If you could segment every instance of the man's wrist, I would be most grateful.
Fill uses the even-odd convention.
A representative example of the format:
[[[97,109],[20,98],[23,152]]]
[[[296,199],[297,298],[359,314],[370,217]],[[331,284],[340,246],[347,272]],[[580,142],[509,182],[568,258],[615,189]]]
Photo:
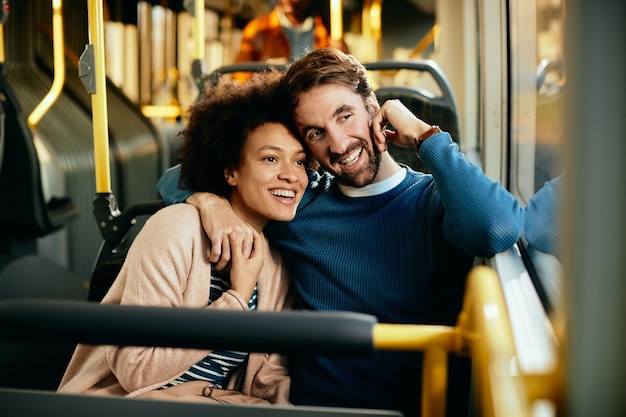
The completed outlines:
[[[213,205],[229,204],[227,200],[221,196],[214,194],[206,192],[195,192],[186,199],[185,202],[194,206],[199,209]]]
[[[419,151],[424,141],[425,141],[431,136],[437,133],[440,133],[441,131],[440,127],[437,125],[433,125],[417,139],[414,144],[414,148],[417,155],[419,156]]]

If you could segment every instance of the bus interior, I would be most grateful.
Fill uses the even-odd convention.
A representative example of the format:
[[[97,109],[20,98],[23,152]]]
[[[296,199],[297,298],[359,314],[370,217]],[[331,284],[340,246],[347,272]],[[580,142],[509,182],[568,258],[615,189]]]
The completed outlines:
[[[317,3],[332,34],[340,33],[351,51],[367,67],[380,102],[397,97],[419,117],[448,131],[464,154],[526,206],[549,187],[559,187],[550,208],[532,207],[549,219],[538,231],[545,245],[533,245],[524,236],[512,248],[493,257],[476,259],[456,326],[417,325],[397,330],[363,314],[268,314],[246,322],[232,314],[232,329],[259,328],[258,340],[238,340],[232,334],[213,334],[203,338],[184,336],[185,322],[202,323],[203,314],[145,308],[145,320],[136,320],[130,332],[121,331],[115,323],[131,315],[144,318],[142,309],[103,308],[98,302],[112,280],[142,222],[163,205],[155,184],[166,169],[176,164],[177,135],[185,127],[185,109],[196,100],[203,85],[233,73],[284,67],[284,63],[234,63],[244,24],[273,7],[274,0],[128,1],[4,1],[0,19],[0,402],[3,416],[88,415],[395,416],[396,410],[242,406],[109,398],[54,393],[76,342],[210,348],[217,342],[252,350],[294,353],[317,349],[330,354],[404,348],[425,351],[422,416],[446,416],[446,360],[448,353],[472,358],[472,382],[467,416],[618,416],[626,413],[626,310],[619,297],[625,293],[626,262],[619,242],[626,235],[626,4],[620,0],[319,0]],[[412,151],[391,147],[393,158],[414,168],[428,172]],[[160,314],[182,332],[163,335],[163,328],[153,326]],[[342,339],[341,326],[363,329],[358,339]],[[297,331],[325,325],[334,331]]]

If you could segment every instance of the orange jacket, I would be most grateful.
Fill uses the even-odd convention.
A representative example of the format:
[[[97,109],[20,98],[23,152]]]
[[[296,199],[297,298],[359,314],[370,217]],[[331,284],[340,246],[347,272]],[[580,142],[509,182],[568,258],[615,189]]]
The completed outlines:
[[[239,52],[234,62],[265,61],[269,59],[284,58],[287,63],[291,55],[289,42],[281,27],[278,15],[278,11],[275,6],[271,13],[256,18],[250,21],[244,28]],[[314,43],[313,47],[317,48],[330,46],[329,41],[329,34],[327,30],[324,26],[320,16],[315,16],[314,25]]]

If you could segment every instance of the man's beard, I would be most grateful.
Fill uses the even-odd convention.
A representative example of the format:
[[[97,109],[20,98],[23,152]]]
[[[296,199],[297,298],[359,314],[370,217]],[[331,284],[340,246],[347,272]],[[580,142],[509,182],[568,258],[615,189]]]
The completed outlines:
[[[368,153],[368,163],[365,169],[355,173],[347,173],[342,171],[340,174],[333,173],[337,180],[341,184],[357,188],[361,188],[370,184],[373,182],[377,175],[380,167],[381,157],[381,153],[374,149],[372,154],[368,148],[364,147],[363,151]]]

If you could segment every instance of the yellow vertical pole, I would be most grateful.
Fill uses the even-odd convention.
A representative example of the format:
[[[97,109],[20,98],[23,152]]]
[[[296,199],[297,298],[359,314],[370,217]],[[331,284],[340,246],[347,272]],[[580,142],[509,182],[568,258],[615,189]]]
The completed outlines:
[[[362,60],[371,61],[377,61],[380,57],[380,52],[382,7],[382,0],[364,0],[361,17],[362,19],[362,28],[363,56]]]
[[[0,63],[4,63],[5,61],[5,57],[4,38],[4,24],[0,24]]]
[[[371,36],[373,37],[373,41],[375,50],[375,55],[374,59],[379,61],[381,53],[382,21],[382,4],[383,0],[373,0],[370,10],[370,22]]]
[[[205,21],[205,6],[203,0],[195,0],[194,7],[194,12],[195,16],[194,23],[194,45],[195,59],[203,61],[205,58],[205,29],[204,25]]]
[[[92,96],[92,104],[94,144],[95,169],[96,181],[96,193],[111,193],[111,184],[109,162],[110,160],[109,151],[108,119],[107,106],[106,83],[104,49],[104,21],[102,0],[88,0],[89,38],[94,50],[94,64],[96,92]]]
[[[372,0],[363,0],[363,4],[361,12],[361,53],[359,57],[363,62],[371,60],[368,52],[371,48],[371,39],[372,41],[371,28],[369,14],[370,9]]]
[[[424,355],[422,375],[422,409],[421,416],[444,417],[445,413],[447,385],[448,369],[448,351],[442,347],[438,346],[432,346],[424,351]]]
[[[330,16],[331,34],[331,38],[334,40],[338,40],[342,39],[343,35],[343,19],[342,0],[330,0],[331,2]]]
[[[434,325],[402,324],[389,324],[377,323],[373,329],[373,343],[375,348],[379,350],[395,350],[424,351],[422,377],[422,410],[421,415],[432,417],[441,417],[445,416],[448,371],[448,352],[454,352],[459,353],[459,333],[455,327]]]

